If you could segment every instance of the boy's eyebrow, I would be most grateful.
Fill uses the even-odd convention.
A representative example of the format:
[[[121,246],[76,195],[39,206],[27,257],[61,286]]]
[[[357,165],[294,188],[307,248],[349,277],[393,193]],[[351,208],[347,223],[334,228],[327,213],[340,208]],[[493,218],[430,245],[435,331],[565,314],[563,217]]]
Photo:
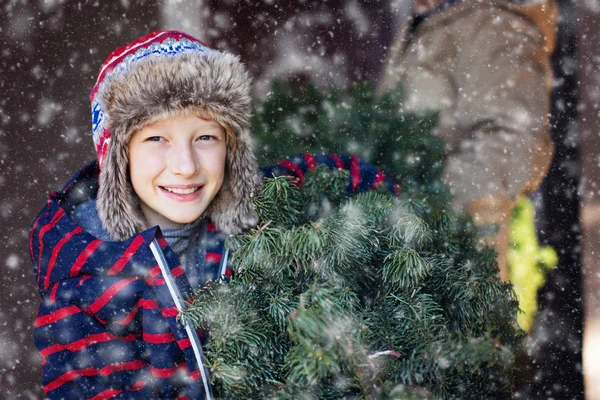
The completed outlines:
[[[159,124],[157,127],[157,124],[150,124],[145,126],[141,129],[138,131],[162,131],[162,130]]]
[[[200,132],[203,131],[218,132],[222,135],[225,135],[225,130],[221,125],[217,125],[215,126],[210,126],[206,127],[206,126],[197,128],[196,131]]]

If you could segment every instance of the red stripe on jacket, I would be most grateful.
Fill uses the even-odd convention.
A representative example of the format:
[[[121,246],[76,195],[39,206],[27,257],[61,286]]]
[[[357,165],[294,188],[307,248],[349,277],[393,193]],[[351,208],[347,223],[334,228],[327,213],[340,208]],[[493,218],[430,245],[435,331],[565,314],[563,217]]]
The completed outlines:
[[[134,385],[131,388],[123,390],[121,389],[108,389],[100,393],[93,397],[89,398],[89,400],[103,400],[110,399],[121,393],[126,392],[133,392],[141,390],[145,387],[146,383],[142,381],[136,381]]]
[[[150,366],[150,371],[152,375],[153,376],[157,378],[167,379],[172,377],[173,376],[180,370],[187,370],[185,362],[184,362],[174,367],[166,368],[158,368]]]
[[[289,160],[283,160],[278,164],[292,171],[296,174],[296,178],[294,179],[294,183],[298,186],[302,185],[304,179],[304,175],[300,167],[295,164]]]
[[[335,154],[331,154],[330,156],[334,161],[339,169],[345,169],[345,166],[343,161],[339,156]]]
[[[155,300],[151,299],[139,299],[128,315],[121,320],[116,322],[117,324],[122,325],[126,325],[130,323],[138,312],[139,308],[148,309],[154,309],[158,308],[158,304]]]
[[[309,170],[313,170],[316,168],[317,164],[313,154],[307,153],[306,152],[303,156],[305,160],[307,167]]]
[[[103,332],[96,334],[90,335],[67,344],[60,344],[60,343],[52,345],[40,350],[40,355],[44,358],[50,355],[64,350],[68,350],[72,352],[80,351],[81,350],[97,343],[102,343],[110,341],[122,341],[128,343],[140,337],[140,334],[131,334],[122,337],[116,336],[108,332]]]
[[[79,377],[90,377],[99,375],[108,376],[114,373],[124,371],[137,370],[142,368],[147,364],[141,360],[136,360],[134,361],[109,364],[100,369],[98,369],[91,367],[79,370],[72,370],[65,373],[58,378],[52,381],[43,387],[44,393],[47,393]]]
[[[164,278],[146,278],[145,280],[148,285],[151,286],[156,286],[164,284],[165,282]],[[171,275],[172,275],[174,279],[184,274],[184,270],[182,266],[178,266],[178,267],[172,269],[171,271]]]
[[[115,263],[107,273],[107,275],[114,275],[118,273],[122,270],[144,241],[143,237],[139,234],[130,244],[123,254]]]
[[[51,258],[50,258],[47,269],[44,281],[44,288],[48,289],[50,285],[51,274],[54,268],[58,254],[64,245],[75,235],[82,232],[84,228],[78,226],[70,232],[65,235],[52,250]]]
[[[35,321],[34,326],[35,328],[53,323],[64,318],[74,315],[82,311],[79,307],[75,306],[69,306],[62,308],[51,313],[42,316],[38,316]]]
[[[183,339],[177,340],[177,344],[180,349],[183,350],[187,348],[191,347],[191,340],[188,338]]]
[[[161,311],[162,315],[166,318],[172,317],[176,317],[179,313],[179,312],[175,306],[171,307],[161,309]]]
[[[77,287],[81,286],[84,282],[93,277],[94,276],[89,274],[86,274],[82,275],[79,281],[76,286]]]
[[[159,368],[151,367],[149,368],[152,375],[157,378],[167,379],[173,376],[180,370],[184,370],[189,373],[189,374],[193,380],[198,380],[201,376],[201,372],[199,369],[195,371],[189,372],[189,371],[185,362],[184,362],[174,367],[166,368]],[[176,398],[179,399],[180,397]]]
[[[200,370],[199,369],[195,371],[191,371],[190,374],[191,378],[195,381],[197,381],[202,375]]]
[[[138,277],[132,277],[130,278],[121,280],[116,283],[112,285],[93,302],[88,308],[94,315],[103,307],[123,288],[133,282],[138,280]]]
[[[33,246],[33,235],[36,229],[39,222],[43,216],[47,215],[47,211],[46,213],[40,214],[36,219],[32,226],[29,237],[29,241],[30,257],[33,262],[34,255]]]
[[[400,197],[401,193],[401,188],[399,184],[394,184],[394,189],[396,193],[396,196],[399,197]]]
[[[65,212],[61,207],[53,217],[50,222],[41,228],[39,234],[38,241],[39,239],[40,245],[38,255],[38,270],[37,283],[39,288],[41,273],[42,275],[41,267],[41,263],[44,244],[43,238],[48,231],[54,227],[65,213]]]
[[[175,338],[172,332],[155,334],[144,332],[143,334],[143,338],[146,342],[154,344],[161,344],[170,343],[175,341]]]
[[[161,274],[161,270],[159,265],[157,263],[155,266],[148,271],[147,275],[153,278]]]
[[[220,253],[210,252],[206,252],[205,257],[205,259],[206,261],[218,263],[221,262],[222,256]]]
[[[50,293],[50,300],[51,304],[55,304],[56,300],[56,296],[58,287],[59,287],[60,281],[56,281],[58,282],[55,282]]]
[[[95,251],[99,247],[102,242],[103,241],[99,239],[95,239],[87,245],[83,252],[80,253],[75,261],[72,266],[70,272],[69,276],[72,277],[77,276],[81,270],[83,266],[88,259]]]
[[[356,155],[352,155],[351,158],[350,162],[351,184],[352,188],[352,192],[356,192],[357,188],[360,183],[361,177],[359,163],[359,159]]]
[[[385,176],[383,172],[382,171],[378,171],[375,178],[373,183],[372,188],[373,189],[377,188],[380,184],[384,182],[385,178]]]

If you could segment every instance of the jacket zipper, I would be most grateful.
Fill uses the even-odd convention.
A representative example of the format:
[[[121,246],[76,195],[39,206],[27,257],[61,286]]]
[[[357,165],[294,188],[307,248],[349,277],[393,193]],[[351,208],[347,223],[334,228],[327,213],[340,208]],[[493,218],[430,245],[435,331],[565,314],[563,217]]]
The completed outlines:
[[[166,259],[159,244],[155,238],[150,244],[150,248],[165,280],[171,296],[179,312],[183,311],[184,300],[167,265]],[[212,392],[208,378],[208,371],[205,365],[204,356],[199,338],[195,329],[192,328],[189,321],[185,321],[184,325],[192,346],[196,360],[199,366],[203,383],[206,399],[207,400],[213,400]]]
[[[222,261],[221,259],[220,273],[220,277],[219,275],[220,280],[224,280],[226,277],[225,272],[226,274],[226,269],[228,264],[229,248],[225,247],[223,254]]]

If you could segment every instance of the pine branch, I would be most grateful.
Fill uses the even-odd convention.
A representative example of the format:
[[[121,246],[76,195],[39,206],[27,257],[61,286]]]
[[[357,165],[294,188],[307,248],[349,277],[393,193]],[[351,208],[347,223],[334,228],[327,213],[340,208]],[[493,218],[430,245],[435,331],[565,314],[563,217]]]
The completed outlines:
[[[209,332],[205,349],[211,371],[211,381],[219,398],[277,399],[408,398],[504,398],[510,394],[510,375],[514,349],[521,343],[522,333],[515,324],[518,306],[512,286],[502,283],[496,276],[497,268],[494,251],[478,244],[478,231],[470,219],[455,217],[440,200],[443,192],[436,181],[440,166],[431,132],[410,129],[432,129],[417,117],[398,113],[398,99],[385,97],[377,101],[368,89],[357,87],[350,98],[307,88],[299,98],[290,95],[283,86],[275,95],[281,103],[267,101],[257,115],[264,134],[295,135],[292,142],[326,147],[328,151],[355,146],[367,157],[382,157],[402,179],[404,201],[376,191],[346,197],[347,174],[321,167],[307,173],[300,189],[287,178],[268,178],[255,203],[261,221],[257,227],[228,239],[234,275],[228,284],[210,283],[198,290],[182,317]],[[359,132],[376,144],[361,148]],[[388,135],[386,129],[393,129],[394,135]],[[392,144],[389,138],[401,138]]]
[[[403,288],[417,287],[424,279],[431,275],[433,265],[421,256],[418,252],[413,249],[397,250],[389,254],[385,259],[381,271],[384,281],[390,283],[390,285]]]

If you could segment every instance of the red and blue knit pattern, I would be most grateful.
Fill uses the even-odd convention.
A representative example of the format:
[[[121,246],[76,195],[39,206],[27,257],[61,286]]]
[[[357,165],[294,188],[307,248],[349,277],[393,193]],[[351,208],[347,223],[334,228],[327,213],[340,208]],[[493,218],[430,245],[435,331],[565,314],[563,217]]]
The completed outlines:
[[[376,189],[379,185],[385,185],[389,192],[399,197],[401,193],[400,186],[387,176],[377,167],[355,155],[316,155],[308,153],[302,155],[298,155],[280,162],[276,165],[263,168],[263,174],[267,177],[288,175],[294,177],[294,182],[299,186],[303,185],[304,177],[308,170],[314,170],[318,164],[326,165],[330,169],[342,169],[350,171],[350,178],[347,185],[347,193],[350,194],[372,190]]]
[[[135,399],[140,398],[203,399],[200,372],[184,327],[176,318],[177,310],[149,246],[154,239],[158,240],[176,284],[185,298],[191,296],[192,288],[176,255],[161,236],[156,226],[121,242],[103,241],[87,233],[70,218],[71,198],[86,201],[96,196],[98,163],[94,162],[78,173],[61,192],[50,194],[47,205],[33,222],[30,239],[30,252],[41,300],[35,324],[34,341],[43,359],[42,385],[48,399]],[[366,191],[384,184],[393,193],[399,194],[399,188],[377,168],[355,156],[322,155],[303,154],[264,169],[266,176],[292,175],[301,186],[305,173],[319,164],[350,170],[348,193]],[[206,276],[219,276],[225,238],[212,224],[208,224],[207,241],[203,270]],[[91,188],[86,199],[81,199],[81,188]],[[226,270],[225,275],[230,276],[231,270]]]
[[[50,194],[48,203],[35,220],[31,231],[30,250],[41,299],[35,324],[34,341],[43,359],[43,387],[47,398],[128,398],[158,398],[201,399],[203,395],[200,372],[184,327],[176,318],[177,310],[149,246],[155,237],[161,246],[176,284],[185,297],[190,297],[192,291],[180,263],[156,227],[135,235],[125,242],[107,242],[93,237],[73,222],[61,205],[71,189],[69,183],[63,192]],[[208,234],[216,237],[217,248],[207,253],[204,268],[214,270],[213,275],[218,276],[220,257],[215,252],[222,251],[223,237],[214,229]],[[96,162],[92,167],[81,171],[72,182],[82,181],[98,172]]]
[[[103,96],[96,96],[104,91],[105,83],[114,78],[126,74],[133,64],[147,57],[172,57],[187,52],[195,52],[206,53],[212,50],[195,38],[184,33],[176,31],[155,31],[125,46],[119,48],[111,53],[100,69],[96,83],[92,90],[90,97],[92,112],[92,133],[97,156],[102,164],[111,135],[101,100]]]

